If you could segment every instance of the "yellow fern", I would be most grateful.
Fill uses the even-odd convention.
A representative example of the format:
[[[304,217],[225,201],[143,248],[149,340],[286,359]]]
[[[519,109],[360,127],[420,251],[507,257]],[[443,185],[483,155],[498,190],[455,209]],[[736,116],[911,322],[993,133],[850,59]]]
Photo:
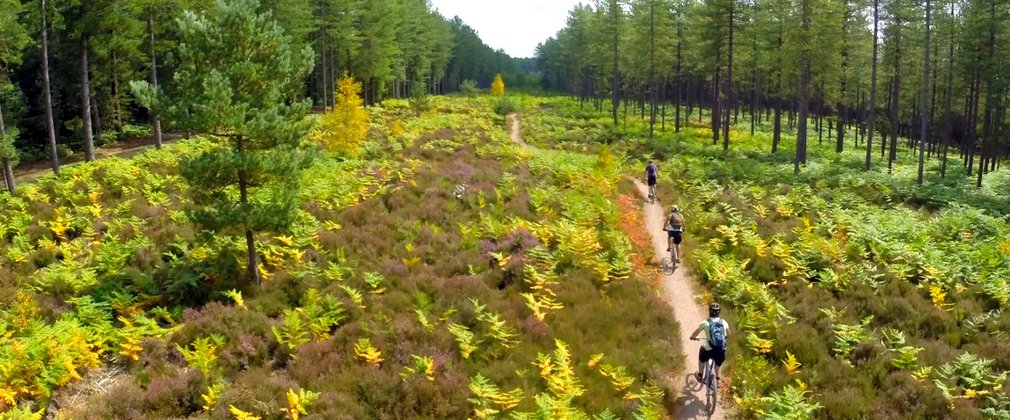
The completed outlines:
[[[354,347],[355,356],[360,360],[365,362],[373,366],[379,366],[383,360],[381,351],[373,346],[368,338],[363,338],[358,340]]]
[[[253,415],[252,413],[246,412],[238,408],[233,405],[229,405],[229,410],[236,420],[260,420],[261,417]]]
[[[791,352],[787,351],[787,357],[782,361],[785,368],[788,374],[794,374],[798,372],[801,364]]]

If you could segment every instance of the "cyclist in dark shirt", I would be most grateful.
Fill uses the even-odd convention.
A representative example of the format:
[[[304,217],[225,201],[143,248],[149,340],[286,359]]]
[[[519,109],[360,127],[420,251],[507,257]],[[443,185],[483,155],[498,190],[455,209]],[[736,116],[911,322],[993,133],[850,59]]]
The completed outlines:
[[[646,171],[647,183],[649,191],[649,199],[655,199],[656,195],[656,186],[658,175],[658,168],[654,162],[650,161],[645,169]]]

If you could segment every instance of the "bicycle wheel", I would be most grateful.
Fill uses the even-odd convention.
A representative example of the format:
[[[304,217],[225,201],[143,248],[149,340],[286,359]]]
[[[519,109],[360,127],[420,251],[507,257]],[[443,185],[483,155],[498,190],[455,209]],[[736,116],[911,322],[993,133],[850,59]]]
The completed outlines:
[[[707,374],[706,382],[707,388],[706,406],[708,410],[708,414],[711,415],[715,412],[717,404],[718,386],[718,382],[712,370],[711,362],[706,370]]]
[[[675,269],[675,262],[668,258],[663,258],[660,263],[663,269],[665,275],[672,275]]]
[[[679,257],[676,246],[674,246],[671,250],[671,255],[670,259],[671,263],[671,270],[670,268],[671,273],[676,270],[677,264]]]

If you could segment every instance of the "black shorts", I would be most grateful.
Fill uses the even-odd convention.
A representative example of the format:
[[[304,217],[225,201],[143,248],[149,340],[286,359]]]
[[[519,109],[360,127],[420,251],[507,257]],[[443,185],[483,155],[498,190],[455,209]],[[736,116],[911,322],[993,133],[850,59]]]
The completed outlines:
[[[674,244],[678,245],[682,243],[683,238],[682,234],[683,232],[682,231],[678,231],[668,230],[668,237],[673,238],[674,242]]]
[[[715,366],[720,366],[724,363],[726,356],[726,349],[718,349],[706,350],[704,346],[701,346],[699,352],[699,358],[700,362],[704,364],[709,360],[714,360]]]
[[[649,176],[648,179],[648,186],[655,186],[657,182],[657,178],[654,176]]]

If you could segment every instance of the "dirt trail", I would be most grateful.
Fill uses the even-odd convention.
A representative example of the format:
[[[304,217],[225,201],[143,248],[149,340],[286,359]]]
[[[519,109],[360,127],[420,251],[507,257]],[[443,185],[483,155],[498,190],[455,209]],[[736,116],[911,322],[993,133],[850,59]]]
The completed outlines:
[[[520,129],[520,121],[518,115],[515,113],[511,113],[506,117],[508,122],[510,120],[510,137],[513,142],[523,145],[527,145],[522,139]]]
[[[154,146],[154,144],[147,144],[135,145],[127,143],[125,146],[115,146],[103,148],[96,148],[95,155],[95,160],[113,157],[117,157],[127,159],[137,155]],[[19,168],[15,168],[15,180],[19,183],[31,182],[48,173],[52,173],[52,169],[47,160],[29,165]],[[163,144],[166,145],[173,143],[179,140],[182,136],[175,134],[166,134]],[[74,166],[84,162],[82,161],[72,161],[74,162],[61,163],[61,168],[65,168]]]
[[[676,419],[712,419],[721,420],[730,416],[725,411],[730,408],[723,402],[724,394],[720,394],[719,407],[712,416],[708,416],[705,404],[705,389],[688,376],[697,369],[697,355],[700,344],[689,339],[690,335],[701,321],[706,318],[707,312],[695,299],[696,291],[700,289],[691,280],[690,270],[686,264],[680,264],[673,274],[662,278],[664,300],[669,304],[680,326],[680,342],[685,356],[684,365],[686,370],[669,379],[672,389],[679,390],[675,398],[677,405]],[[657,199],[656,204],[646,204],[644,208],[646,228],[651,235],[656,261],[660,261],[666,256],[667,234],[662,229],[666,215],[663,207]],[[512,141],[522,145],[526,145],[521,136],[519,117],[514,113],[507,116]],[[647,186],[635,178],[635,183],[642,197],[646,197],[648,193]]]
[[[691,341],[690,336],[699,323],[705,319],[707,314],[704,307],[695,300],[696,292],[700,288],[692,282],[689,267],[680,263],[672,275],[664,275],[662,281],[665,300],[671,307],[680,326],[680,342],[685,354],[685,371],[672,378],[671,383],[674,389],[680,389],[676,399],[678,407],[677,419],[724,419],[727,407],[721,400],[726,396],[721,393],[719,406],[713,416],[708,416],[705,404],[705,389],[688,376],[697,369],[697,356],[700,343]],[[665,225],[666,211],[658,199],[655,204],[645,204],[644,208],[646,228],[651,234],[656,261],[669,256],[667,252],[667,233],[661,229]],[[633,180],[643,198],[648,195],[648,187],[638,179]]]

